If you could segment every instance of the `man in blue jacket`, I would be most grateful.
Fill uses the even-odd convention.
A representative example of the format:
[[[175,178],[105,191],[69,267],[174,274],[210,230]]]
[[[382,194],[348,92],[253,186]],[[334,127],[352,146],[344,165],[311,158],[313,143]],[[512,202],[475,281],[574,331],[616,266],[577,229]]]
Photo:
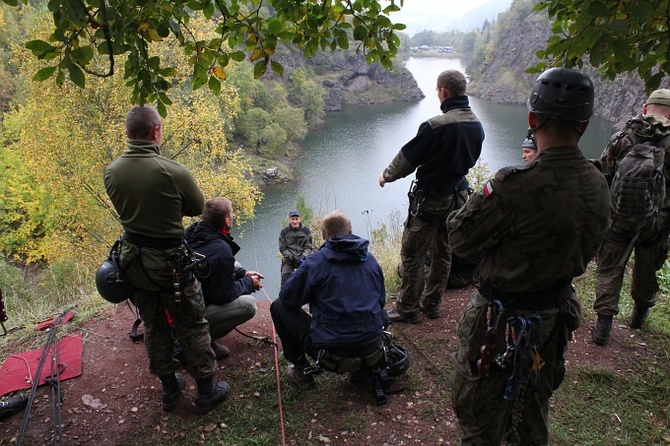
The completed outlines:
[[[285,371],[288,379],[302,389],[309,389],[315,386],[313,375],[303,373],[309,365],[308,355],[316,360],[325,350],[345,360],[349,357],[366,362],[368,356],[372,364],[377,353],[381,351],[381,339],[386,317],[384,279],[382,270],[373,255],[368,252],[368,241],[352,234],[351,221],[344,212],[335,210],[326,215],[322,222],[322,232],[325,244],[306,259],[304,263],[290,276],[280,291],[279,298],[272,303],[270,310],[274,325],[282,343],[285,358],[291,363]],[[311,316],[301,308],[306,304],[310,304]]]
[[[209,323],[213,349],[218,359],[222,359],[228,356],[229,352],[228,348],[213,341],[225,336],[237,326],[253,318],[257,310],[255,298],[250,294],[262,288],[263,275],[255,271],[247,271],[236,265],[234,255],[241,249],[229,234],[233,224],[233,210],[231,201],[224,197],[216,197],[206,201],[202,215],[202,220],[190,226],[185,233],[185,238],[193,250],[205,256],[206,261],[196,274],[201,283],[206,307],[205,318]]]

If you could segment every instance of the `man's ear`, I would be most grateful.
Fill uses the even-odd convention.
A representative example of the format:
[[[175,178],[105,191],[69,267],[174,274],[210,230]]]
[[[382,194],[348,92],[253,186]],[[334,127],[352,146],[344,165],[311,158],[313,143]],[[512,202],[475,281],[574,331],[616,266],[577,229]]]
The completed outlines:
[[[528,115],[528,121],[530,129],[532,129],[536,128],[537,120],[535,113],[531,112],[529,112]]]

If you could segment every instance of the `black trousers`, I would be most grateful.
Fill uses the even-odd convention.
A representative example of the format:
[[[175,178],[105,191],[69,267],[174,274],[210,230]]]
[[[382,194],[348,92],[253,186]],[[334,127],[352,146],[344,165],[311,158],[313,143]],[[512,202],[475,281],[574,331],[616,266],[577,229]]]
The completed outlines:
[[[288,308],[279,300],[274,300],[269,308],[275,329],[281,341],[284,352],[284,357],[290,362],[299,366],[304,366],[308,365],[307,355],[316,358],[318,352],[314,348],[310,332],[311,316],[300,308],[296,309]]]

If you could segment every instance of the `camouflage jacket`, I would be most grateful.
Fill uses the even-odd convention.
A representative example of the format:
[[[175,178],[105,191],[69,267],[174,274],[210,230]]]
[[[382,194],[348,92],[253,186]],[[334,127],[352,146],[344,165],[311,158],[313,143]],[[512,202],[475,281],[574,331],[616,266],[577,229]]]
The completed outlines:
[[[484,189],[472,195],[465,206],[449,217],[448,224],[451,246],[455,254],[466,260],[482,258],[481,278],[502,292],[523,292],[543,290],[559,283],[568,282],[585,271],[586,265],[594,256],[610,222],[611,202],[607,182],[595,166],[585,158],[577,146],[563,146],[546,149],[539,153],[534,163],[524,167],[510,167],[500,170]]]
[[[600,167],[610,184],[620,162],[632,146],[642,141],[661,141],[660,145],[665,145],[666,151],[664,162],[664,172],[666,193],[660,223],[660,228],[667,228],[670,224],[670,119],[662,115],[642,115],[629,119],[622,130],[614,134],[600,157]]]

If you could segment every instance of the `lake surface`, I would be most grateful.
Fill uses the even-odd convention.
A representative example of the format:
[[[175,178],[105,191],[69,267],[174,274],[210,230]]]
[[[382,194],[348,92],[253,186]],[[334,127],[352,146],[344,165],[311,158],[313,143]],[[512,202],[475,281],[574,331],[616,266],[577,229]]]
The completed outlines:
[[[378,184],[379,175],[405,143],[415,135],[420,124],[431,117],[441,113],[435,87],[437,76],[446,69],[463,69],[458,59],[410,58],[406,63],[427,98],[417,103],[382,105],[349,108],[326,116],[326,124],[309,134],[302,144],[303,153],[295,165],[296,180],[289,184],[268,189],[262,202],[257,207],[254,219],[233,230],[236,240],[242,248],[235,258],[248,270],[256,270],[265,275],[264,287],[255,297],[276,299],[280,284],[280,260],[278,248],[279,233],[287,223],[288,212],[295,207],[298,197],[303,196],[316,215],[340,208],[351,217],[354,233],[369,240],[371,229],[389,221],[389,216],[399,213],[404,217],[407,205],[407,192],[414,174],[380,188]],[[482,122],[486,135],[481,157],[492,173],[505,166],[522,164],[520,147],[528,128],[526,106],[497,104],[470,97],[472,109]],[[579,145],[587,158],[599,157],[613,131],[611,122],[598,118],[593,118]]]

